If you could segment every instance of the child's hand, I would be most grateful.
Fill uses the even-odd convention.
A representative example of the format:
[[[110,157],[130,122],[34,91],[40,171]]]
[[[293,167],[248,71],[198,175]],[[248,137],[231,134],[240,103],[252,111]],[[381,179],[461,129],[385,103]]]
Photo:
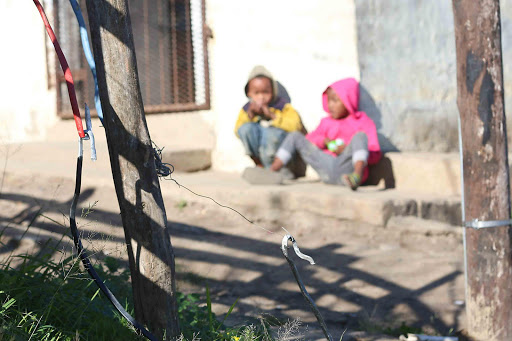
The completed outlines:
[[[333,152],[337,155],[340,155],[344,150],[347,147],[345,146],[347,145],[343,144],[339,146],[338,146],[336,150]]]
[[[262,105],[261,109],[262,111],[262,115],[269,120],[271,120],[275,119],[275,114],[272,112],[270,110],[267,105]]]
[[[326,147],[327,149],[329,142],[332,141],[328,138],[325,138],[324,140],[324,144]]]
[[[252,101],[251,101],[249,105],[249,107],[247,113],[250,119],[252,120],[256,115],[260,115],[262,110],[262,106],[256,102]]]

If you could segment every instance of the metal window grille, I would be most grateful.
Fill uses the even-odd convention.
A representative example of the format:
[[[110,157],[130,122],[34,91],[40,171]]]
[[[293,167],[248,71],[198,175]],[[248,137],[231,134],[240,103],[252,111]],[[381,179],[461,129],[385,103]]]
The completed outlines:
[[[146,113],[161,113],[210,109],[209,68],[208,70],[207,35],[205,31],[205,0],[130,0],[129,5],[141,92]],[[87,102],[93,112],[94,85],[92,77],[82,50],[79,31],[75,16],[68,0],[53,0],[53,7],[55,22],[55,31],[72,71],[79,103]],[[57,92],[57,114],[63,118],[72,117],[71,107],[67,95],[66,83],[59,65],[55,60]],[[84,1],[79,1],[86,21],[87,13]]]

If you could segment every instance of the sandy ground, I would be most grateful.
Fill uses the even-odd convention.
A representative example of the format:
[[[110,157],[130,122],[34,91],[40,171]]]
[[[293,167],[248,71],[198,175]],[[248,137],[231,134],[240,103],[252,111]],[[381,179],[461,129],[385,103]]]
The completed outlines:
[[[176,189],[171,196],[165,197],[166,207],[175,255],[179,291],[205,293],[206,282],[212,290],[214,311],[222,316],[238,298],[234,312],[226,322],[233,324],[252,321],[263,315],[272,316],[285,320],[299,317],[311,329],[318,329],[315,317],[310,311],[280,250],[281,240],[284,234],[283,226],[294,235],[302,251],[315,259],[315,266],[293,256],[307,289],[318,305],[333,335],[338,339],[344,329],[357,330],[375,330],[378,325],[396,327],[403,322],[410,326],[421,327],[425,332],[444,335],[465,328],[464,301],[463,250],[460,236],[448,233],[432,235],[414,231],[414,225],[399,230],[341,220],[300,212],[268,220],[262,215],[256,223],[269,229],[270,233],[250,224],[233,211],[219,207],[207,200],[202,203],[188,203],[180,200],[180,189]],[[69,233],[67,218],[74,185],[70,179],[14,175],[7,172],[2,179],[0,199],[0,227],[3,232],[0,253],[35,251],[47,239]],[[94,206],[91,213],[78,221],[87,249],[99,258],[107,256],[117,257],[126,265],[126,253],[118,206],[112,186],[83,186],[79,206],[83,208]],[[176,186],[171,182],[163,182],[162,186]],[[18,240],[31,224],[22,241]],[[64,251],[71,252],[69,244]]]

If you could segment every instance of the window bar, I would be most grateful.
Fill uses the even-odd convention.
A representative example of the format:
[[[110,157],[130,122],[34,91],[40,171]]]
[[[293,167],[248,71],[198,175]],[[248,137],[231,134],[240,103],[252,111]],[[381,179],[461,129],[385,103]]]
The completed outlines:
[[[165,93],[165,77],[168,77],[165,72],[164,62],[165,60],[164,46],[165,34],[164,36],[165,29],[165,25],[163,21],[163,16],[162,1],[157,1],[158,23],[159,28],[158,31],[158,39],[159,53],[160,61],[159,59],[160,77],[160,103],[167,104]]]
[[[179,85],[178,81],[179,79],[178,74],[177,45],[177,33],[176,10],[176,0],[170,0],[171,8],[170,7],[171,21],[171,34],[172,72],[172,83],[173,103],[178,103],[179,99],[178,95]]]
[[[203,72],[205,84],[204,88],[205,92],[205,102],[203,106],[208,109],[210,108],[210,83],[209,74],[208,51],[208,41],[210,32],[206,32],[209,34],[205,34],[206,20],[206,8],[205,10],[206,5],[205,0],[201,0],[202,10],[202,24],[201,31],[202,29],[203,48],[204,74]]]
[[[150,67],[149,63],[150,59],[149,38],[150,40],[149,33],[149,25],[148,4],[148,0],[143,0],[142,6],[143,10],[143,17],[144,22],[143,26],[144,42],[144,69],[145,71],[143,76],[145,85],[145,94],[144,98],[146,103],[151,104],[151,92],[150,71]]]
[[[186,101],[188,102],[195,103],[194,79],[193,64],[192,35],[191,15],[190,0],[184,1],[185,5],[185,23],[186,21],[185,30],[185,38],[186,54],[187,76],[187,82],[188,90],[186,94]]]

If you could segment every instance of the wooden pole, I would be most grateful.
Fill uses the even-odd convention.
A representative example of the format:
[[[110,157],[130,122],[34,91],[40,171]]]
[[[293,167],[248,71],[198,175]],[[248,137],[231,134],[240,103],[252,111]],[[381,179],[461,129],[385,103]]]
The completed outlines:
[[[511,209],[506,127],[504,108],[500,15],[499,0],[453,0],[457,63],[458,106],[461,120],[465,209],[465,221],[476,219],[483,221],[510,219]],[[480,229],[466,228],[466,306],[469,336],[477,340],[512,340],[512,254],[511,250],[512,230],[510,225]]]
[[[179,335],[175,295],[174,258],[164,205],[155,166],[152,146],[145,118],[137,70],[136,59],[127,0],[87,0],[87,6],[93,47],[98,73],[99,88],[114,184],[120,208],[127,246],[131,273],[136,317],[140,322],[147,325],[157,338],[162,339],[165,331],[166,339],[173,339]]]

